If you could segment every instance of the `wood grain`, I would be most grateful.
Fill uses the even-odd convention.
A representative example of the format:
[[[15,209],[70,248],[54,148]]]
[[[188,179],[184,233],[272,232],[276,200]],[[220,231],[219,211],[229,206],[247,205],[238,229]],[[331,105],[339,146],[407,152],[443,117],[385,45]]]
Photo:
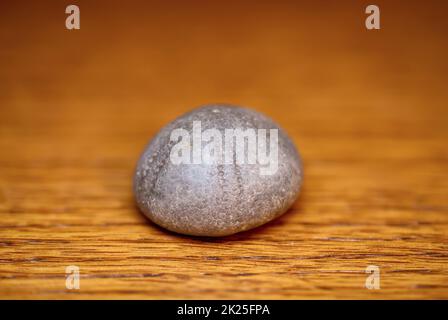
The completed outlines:
[[[448,298],[448,122],[446,76],[448,71],[446,1],[377,2],[381,10],[381,30],[369,31],[364,28],[366,2],[355,1],[342,2],[211,2],[197,1],[142,2],[76,1],[81,10],[81,31],[65,30],[65,2],[1,2],[0,13],[0,299],[198,298],[273,299],[326,298],[387,299]],[[135,206],[131,189],[134,166],[146,142],[166,123],[194,106],[211,102],[226,102],[249,106],[270,115],[288,131],[303,154],[306,181],[300,198],[286,215],[260,228],[226,238],[206,239],[181,236],[162,230],[145,219]],[[81,290],[65,289],[65,266],[78,265],[81,271]],[[378,265],[381,272],[381,290],[365,289],[367,265]]]

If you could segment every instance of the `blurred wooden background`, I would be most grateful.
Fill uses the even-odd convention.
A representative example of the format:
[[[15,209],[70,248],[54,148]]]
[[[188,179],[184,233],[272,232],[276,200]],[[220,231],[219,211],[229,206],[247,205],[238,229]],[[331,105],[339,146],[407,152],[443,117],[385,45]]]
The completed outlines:
[[[0,6],[0,298],[63,299],[92,298],[362,298],[448,298],[448,210],[447,11],[446,1],[375,1],[381,10],[381,30],[369,31],[364,26],[366,2],[362,1],[176,1],[75,1],[81,9],[81,31],[65,30],[65,1],[3,1]],[[190,108],[209,102],[225,102],[249,106],[269,115],[288,131],[303,154],[306,178],[302,195],[290,212],[272,223],[252,231],[221,239],[190,238],[166,232],[147,221],[134,206],[131,185],[135,163],[146,142],[165,124]],[[81,290],[65,289],[65,267],[76,264],[81,270]],[[366,266],[377,265],[381,271],[380,290],[366,290]]]

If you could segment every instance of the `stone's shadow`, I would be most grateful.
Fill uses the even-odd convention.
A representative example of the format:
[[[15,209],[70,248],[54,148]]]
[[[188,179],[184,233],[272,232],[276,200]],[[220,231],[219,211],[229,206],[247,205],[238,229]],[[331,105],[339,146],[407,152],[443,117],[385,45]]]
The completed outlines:
[[[287,223],[287,220],[291,218],[292,211],[296,214],[300,214],[303,212],[304,200],[304,195],[305,191],[302,185],[302,189],[298,197],[292,206],[283,214],[279,217],[267,223],[253,229],[227,236],[219,237],[193,236],[180,234],[166,229],[158,225],[150,220],[147,216],[143,214],[134,201],[134,206],[136,209],[136,213],[143,216],[150,225],[162,233],[179,238],[191,241],[201,242],[218,243],[223,243],[233,241],[242,241],[251,239],[256,237],[264,232],[268,229],[274,226],[279,226]]]

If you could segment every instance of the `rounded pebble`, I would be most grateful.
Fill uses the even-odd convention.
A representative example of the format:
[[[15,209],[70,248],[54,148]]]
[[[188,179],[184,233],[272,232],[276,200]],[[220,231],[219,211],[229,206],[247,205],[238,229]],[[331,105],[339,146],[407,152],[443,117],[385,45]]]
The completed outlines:
[[[270,119],[262,114],[253,110],[229,105],[215,104],[198,108],[179,117],[160,130],[147,146],[137,165],[134,180],[134,191],[138,206],[147,217],[157,224],[171,231],[187,235],[216,237],[229,235],[254,228],[266,223],[283,214],[294,202],[298,195],[302,180],[302,164],[298,153],[293,143],[284,131]]]

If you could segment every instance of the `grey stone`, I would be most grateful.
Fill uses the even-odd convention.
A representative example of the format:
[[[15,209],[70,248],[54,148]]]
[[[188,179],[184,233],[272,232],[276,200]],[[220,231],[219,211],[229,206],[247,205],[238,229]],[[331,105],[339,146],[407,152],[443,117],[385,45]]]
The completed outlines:
[[[270,119],[262,114],[252,110],[228,105],[216,104],[201,107],[183,115],[162,128],[150,142],[138,162],[134,179],[134,191],[138,206],[147,217],[157,224],[169,230],[182,234],[198,236],[224,236],[251,229],[264,224],[283,214],[297,198],[302,181],[302,164],[297,150],[285,131]],[[173,148],[181,139],[171,141],[171,134],[175,128],[183,128],[192,135],[193,121],[200,121],[202,131],[213,128],[218,129],[223,137],[223,149],[225,149],[225,129],[268,129],[278,129],[278,167],[274,174],[268,175],[260,175],[260,167],[267,167],[259,163],[249,164],[247,160],[243,163],[236,162],[236,154],[232,163],[174,164],[170,155]],[[268,152],[270,149],[270,134],[267,134]],[[243,154],[248,157],[248,142]],[[235,140],[233,151],[237,145]],[[201,147],[207,144],[206,140]]]

